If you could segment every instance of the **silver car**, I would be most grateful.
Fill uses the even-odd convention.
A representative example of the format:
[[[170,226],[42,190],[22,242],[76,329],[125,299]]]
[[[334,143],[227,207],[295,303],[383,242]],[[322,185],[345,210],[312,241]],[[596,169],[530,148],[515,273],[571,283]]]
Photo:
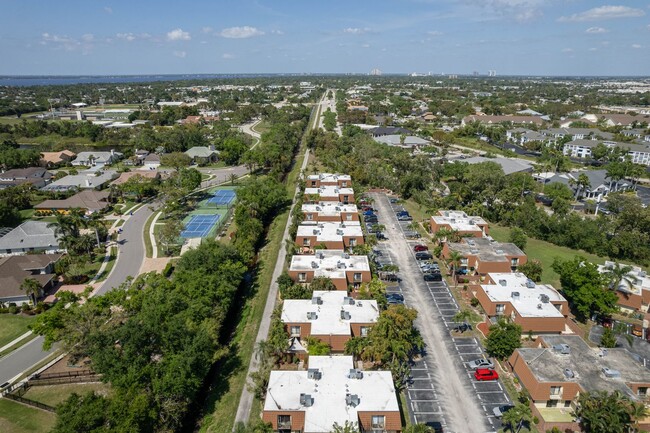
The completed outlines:
[[[512,405],[502,405],[504,406],[499,406],[494,408],[493,411],[495,418],[500,418],[508,411],[515,407]]]
[[[480,368],[483,369],[491,369],[495,368],[493,362],[488,359],[484,358],[479,358],[474,360],[473,360],[468,363],[470,369],[475,370]]]

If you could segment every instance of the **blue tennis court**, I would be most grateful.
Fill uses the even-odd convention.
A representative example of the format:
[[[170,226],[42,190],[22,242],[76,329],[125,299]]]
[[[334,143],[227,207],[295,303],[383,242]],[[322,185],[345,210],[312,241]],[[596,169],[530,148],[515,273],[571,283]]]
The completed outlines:
[[[222,190],[216,190],[211,198],[206,202],[218,205],[228,205],[232,203],[235,199],[236,195],[235,191],[231,189],[224,189]]]
[[[185,226],[185,230],[181,231],[181,237],[186,238],[195,238],[208,236],[207,235],[218,221],[221,215],[192,215],[191,218]]]

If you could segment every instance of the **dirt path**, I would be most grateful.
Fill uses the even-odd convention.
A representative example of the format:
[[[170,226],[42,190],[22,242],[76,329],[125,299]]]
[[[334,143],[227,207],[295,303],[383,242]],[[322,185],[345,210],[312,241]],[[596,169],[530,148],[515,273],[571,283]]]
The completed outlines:
[[[469,383],[460,378],[467,373],[462,370],[458,357],[452,352],[451,339],[429,298],[426,287],[417,264],[398,224],[387,197],[383,194],[373,194],[374,204],[386,228],[386,233],[390,243],[394,258],[400,270],[401,284],[406,303],[418,311],[418,317],[416,324],[426,344],[427,358],[433,361],[436,383],[441,395],[441,405],[447,425],[446,431],[457,433],[483,433],[490,430],[482,418],[482,412],[476,401],[476,397]]]

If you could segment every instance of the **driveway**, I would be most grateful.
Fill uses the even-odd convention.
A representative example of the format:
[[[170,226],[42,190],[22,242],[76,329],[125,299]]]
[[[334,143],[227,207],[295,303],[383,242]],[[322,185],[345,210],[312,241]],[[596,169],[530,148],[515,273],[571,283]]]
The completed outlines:
[[[411,420],[415,422],[438,424],[444,427],[446,432],[463,433],[482,433],[494,429],[487,420],[486,411],[480,403],[481,401],[455,344],[448,331],[448,320],[457,312],[457,306],[447,290],[439,290],[443,297],[439,298],[433,296],[434,287],[445,289],[444,283],[433,283],[432,288],[424,281],[410,244],[404,238],[402,225],[398,222],[388,198],[383,194],[373,194],[374,206],[377,210],[380,221],[386,228],[386,234],[390,241],[379,242],[387,245],[382,252],[390,255],[393,262],[399,266],[400,286],[405,299],[405,303],[418,311],[416,326],[420,331],[427,346],[421,359],[412,366],[412,381],[407,391],[407,395]]]

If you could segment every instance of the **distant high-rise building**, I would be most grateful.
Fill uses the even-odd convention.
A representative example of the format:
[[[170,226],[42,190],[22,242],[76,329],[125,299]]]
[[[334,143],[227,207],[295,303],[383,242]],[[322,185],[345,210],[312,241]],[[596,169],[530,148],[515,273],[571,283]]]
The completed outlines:
[[[496,70],[489,70],[488,72],[488,76],[491,77],[496,77]]]
[[[371,76],[380,76],[382,75],[382,71],[379,69],[377,68],[375,68],[371,70],[370,73]]]

